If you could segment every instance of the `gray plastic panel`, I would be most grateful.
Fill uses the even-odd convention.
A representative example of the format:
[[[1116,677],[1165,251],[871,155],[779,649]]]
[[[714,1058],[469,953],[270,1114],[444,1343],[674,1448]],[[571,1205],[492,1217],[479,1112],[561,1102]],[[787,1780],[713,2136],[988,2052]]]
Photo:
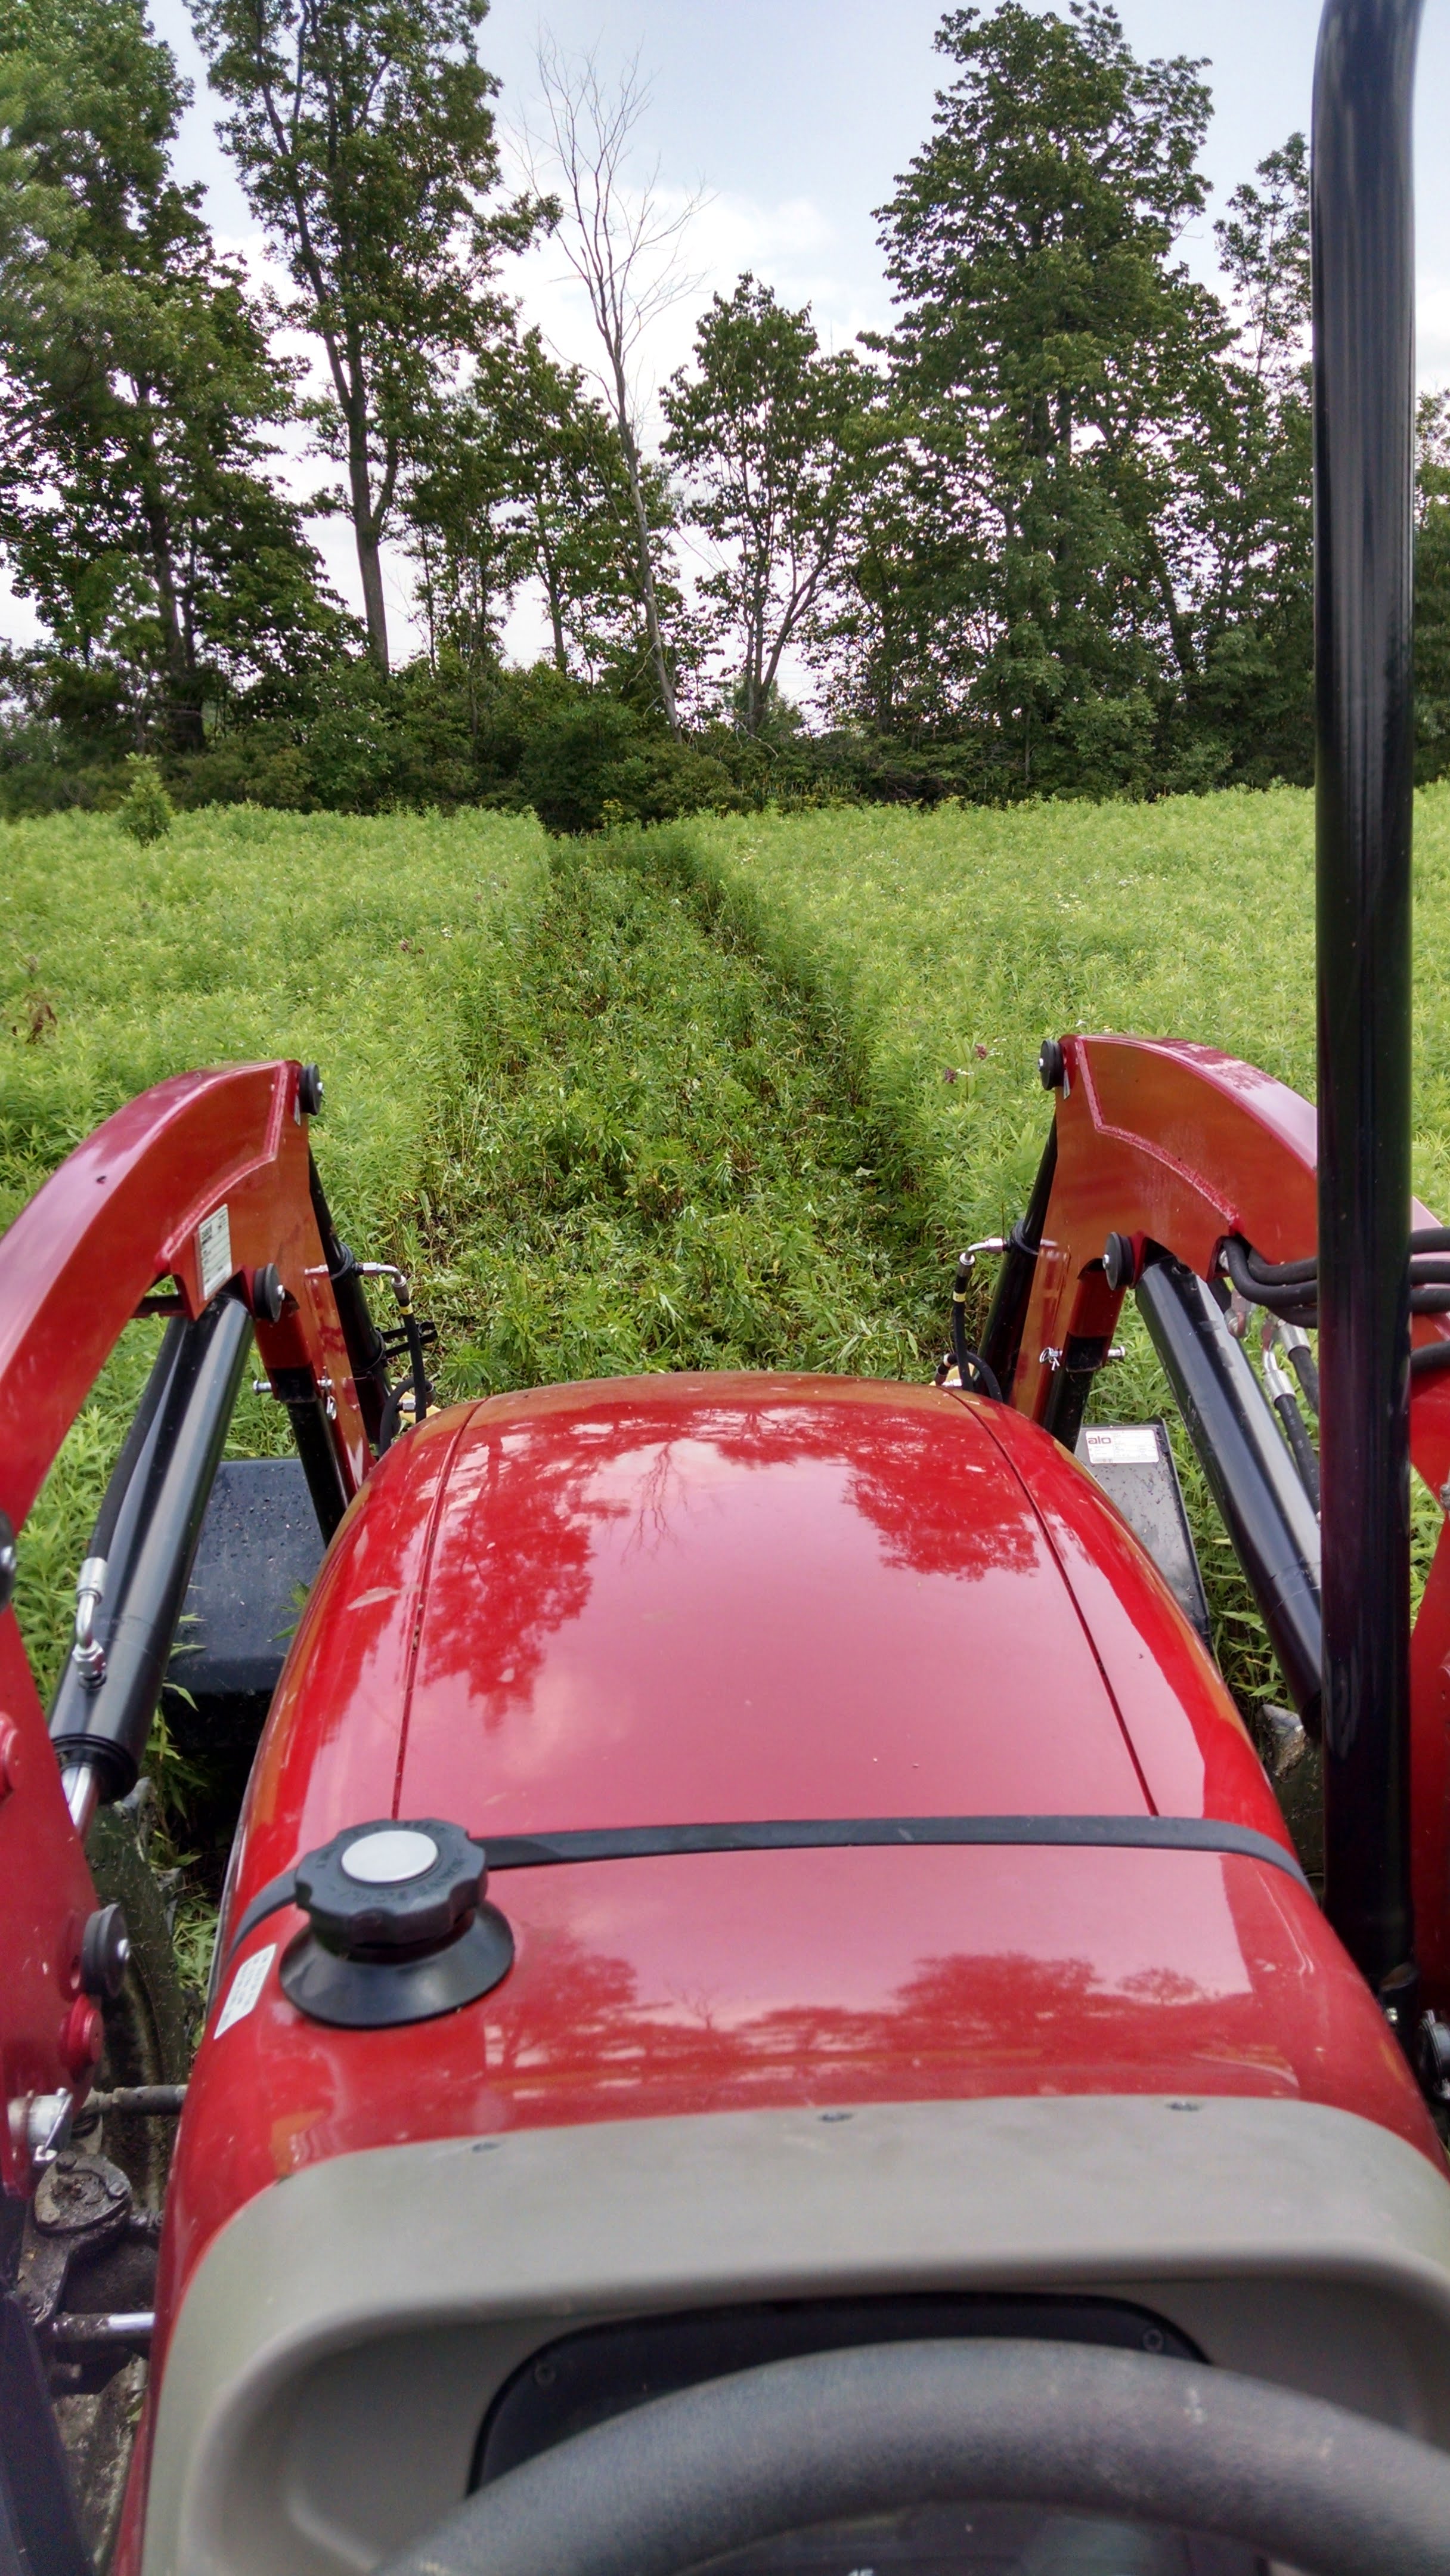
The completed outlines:
[[[1114,2097],[993,2100],[733,2113],[443,2139],[345,2156],[296,2172],[243,2207],[206,2252],[182,2308],[159,2390],[144,2576],[358,2576],[463,2497],[483,2413],[510,2372],[567,2324],[741,2301],[959,2288],[1089,2292],[1148,2305],[1221,2365],[1321,2396],[1450,2447],[1450,2183],[1425,2154],[1356,2116],[1293,2100]]]
[[[1161,1420],[1143,1424],[1091,1424],[1080,1434],[1076,1454],[1125,1518],[1163,1576],[1206,1647],[1211,1644],[1208,1606],[1166,1427]]]

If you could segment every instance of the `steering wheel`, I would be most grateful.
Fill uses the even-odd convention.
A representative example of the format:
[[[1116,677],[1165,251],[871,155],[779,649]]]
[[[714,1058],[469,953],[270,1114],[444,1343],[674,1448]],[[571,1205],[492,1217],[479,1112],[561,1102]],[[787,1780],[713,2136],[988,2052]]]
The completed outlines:
[[[1450,2566],[1450,2455],[1341,2408],[1197,2363],[1070,2344],[985,2338],[859,2347],[768,2364],[646,2403],[532,2458],[478,2491],[387,2564],[383,2576],[676,2576],[743,2547],[819,2525],[934,2502],[1039,2506],[1238,2543],[1310,2576],[1445,2576]]]

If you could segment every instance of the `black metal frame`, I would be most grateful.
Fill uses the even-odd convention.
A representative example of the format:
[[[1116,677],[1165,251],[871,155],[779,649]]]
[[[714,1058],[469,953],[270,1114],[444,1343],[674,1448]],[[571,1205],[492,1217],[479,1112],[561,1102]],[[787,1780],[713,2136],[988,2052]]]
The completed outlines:
[[[91,1543],[90,1557],[106,1560],[106,1584],[95,1632],[103,1669],[88,1679],[73,1656],[67,1659],[52,1704],[49,1730],[64,1765],[85,1764],[97,1773],[103,1798],[124,1797],[137,1779],[185,1595],[208,1501],[252,1340],[252,1316],[236,1296],[223,1292],[194,1322],[174,1323],[166,1330],[138,1415],[113,1473]]]
[[[1241,1566],[1250,1584],[1296,1708],[1309,1734],[1318,1737],[1321,1726],[1322,1623],[1319,1584],[1320,1541],[1312,1505],[1242,1347],[1228,1331],[1227,1321],[1209,1285],[1181,1262],[1165,1257],[1147,1263],[1135,1290],[1140,1309]]]

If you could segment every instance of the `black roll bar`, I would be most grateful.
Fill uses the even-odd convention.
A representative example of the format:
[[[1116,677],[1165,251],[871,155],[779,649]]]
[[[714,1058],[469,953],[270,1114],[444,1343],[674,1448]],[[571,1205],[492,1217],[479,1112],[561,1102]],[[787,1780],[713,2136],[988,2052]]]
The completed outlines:
[[[1408,2044],[1417,2006],[1409,1857],[1409,1303],[1414,329],[1411,110],[1421,0],[1328,0],[1321,23],[1314,87],[1312,195],[1313,246],[1319,1257],[1326,1912]]]

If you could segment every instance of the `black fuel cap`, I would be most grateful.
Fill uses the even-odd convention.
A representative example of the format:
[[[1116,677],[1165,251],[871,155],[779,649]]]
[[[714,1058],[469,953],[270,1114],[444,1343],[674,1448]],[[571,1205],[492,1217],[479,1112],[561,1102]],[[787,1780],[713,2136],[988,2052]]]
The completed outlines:
[[[296,1869],[296,1902],[309,1916],[315,1936],[342,1957],[447,1943],[477,1909],[486,1885],[485,1853],[457,1824],[432,1819],[403,1822],[387,1819],[348,1828],[302,1860]]]
[[[435,2017],[478,1999],[501,1981],[512,1965],[515,1946],[507,1920],[485,1899],[485,1851],[455,1824],[438,1820],[380,1820],[348,1828],[296,1864],[294,1901],[309,1917],[309,1928],[286,1950],[279,1974],[283,1989],[297,2008],[319,2022],[360,2029],[394,2026]]]

